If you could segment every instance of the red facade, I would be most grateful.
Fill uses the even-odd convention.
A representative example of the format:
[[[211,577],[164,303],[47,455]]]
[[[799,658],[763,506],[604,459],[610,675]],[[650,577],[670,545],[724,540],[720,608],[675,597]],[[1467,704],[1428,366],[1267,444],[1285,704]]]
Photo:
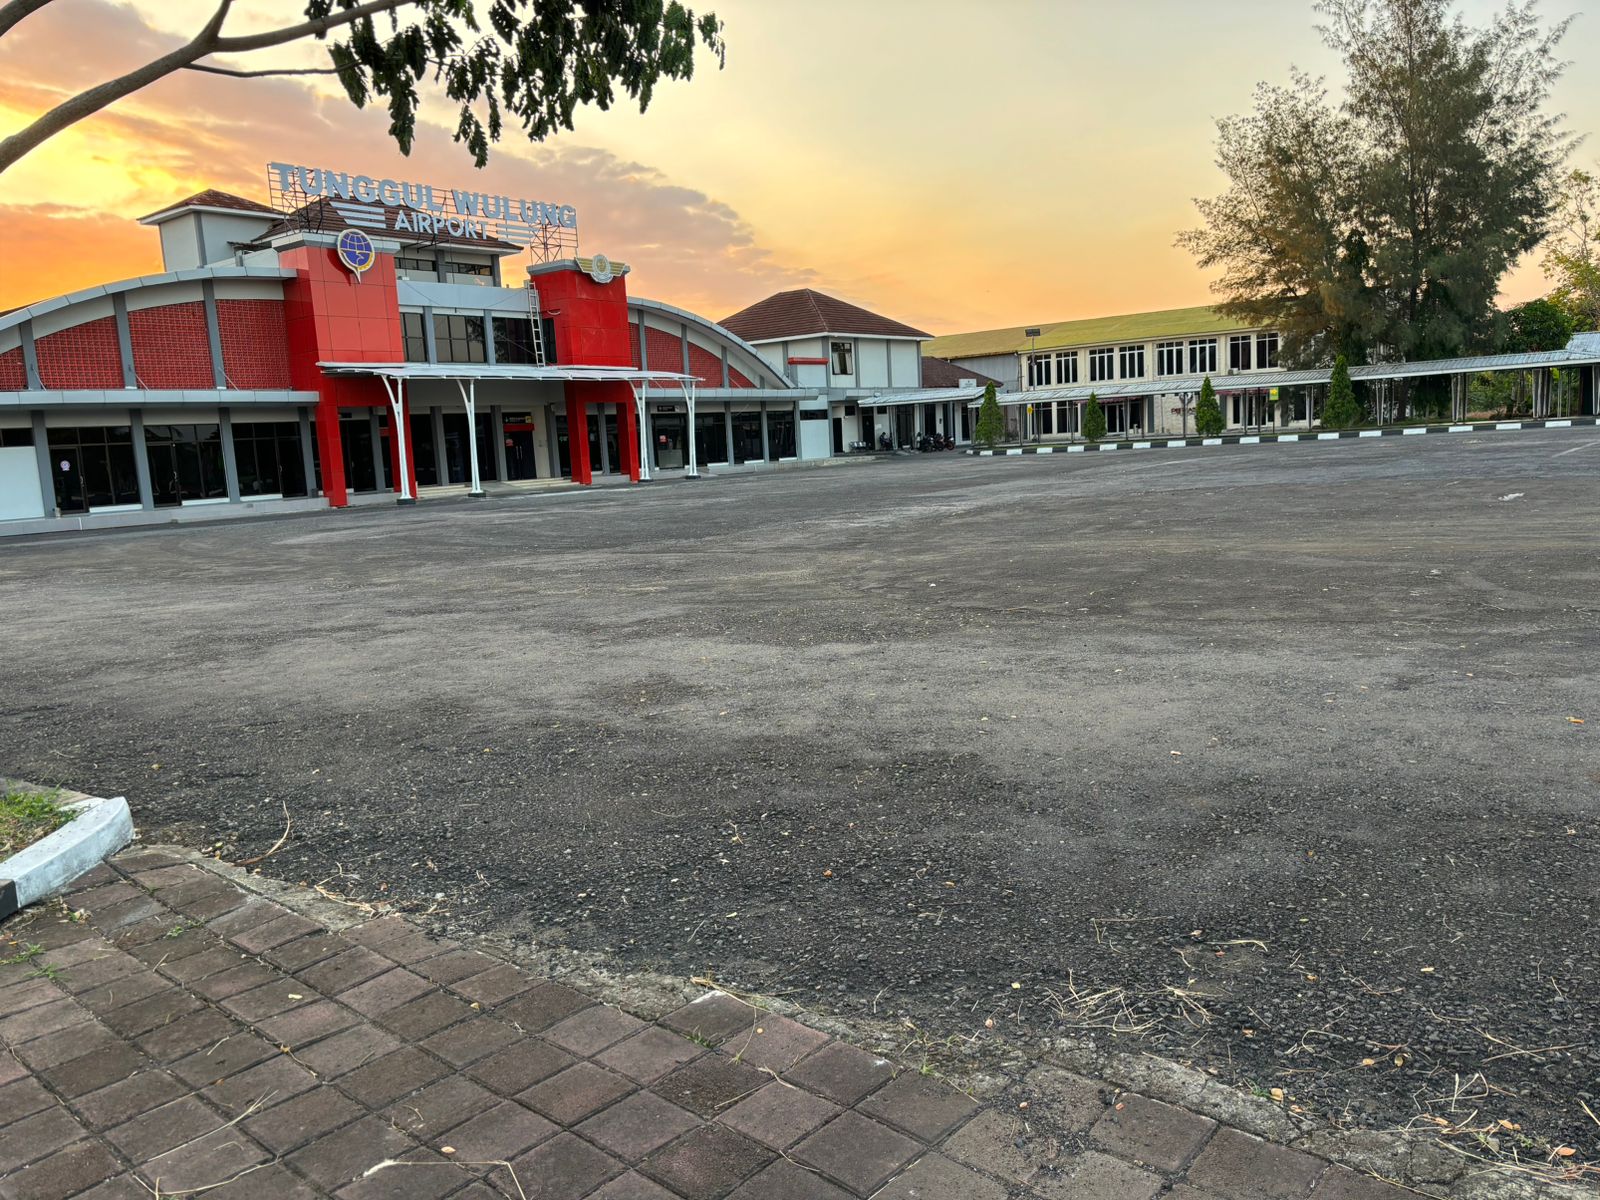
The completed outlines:
[[[51,389],[98,388],[122,388],[124,384],[115,317],[107,316],[36,339],[35,345],[40,379],[43,387]]]
[[[23,390],[27,387],[25,365],[20,347],[0,354],[0,390]]]
[[[277,390],[291,388],[288,350],[283,303],[275,299],[217,299],[219,329],[225,373],[231,386],[249,389]]]
[[[160,389],[211,388],[216,387],[203,301],[194,301],[131,311],[128,316],[135,371],[140,387]]]

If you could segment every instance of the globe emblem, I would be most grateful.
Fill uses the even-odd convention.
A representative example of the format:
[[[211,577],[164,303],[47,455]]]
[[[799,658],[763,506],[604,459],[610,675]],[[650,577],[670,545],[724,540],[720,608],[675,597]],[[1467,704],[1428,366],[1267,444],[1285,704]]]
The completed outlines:
[[[375,248],[370,238],[362,231],[355,229],[345,229],[339,236],[336,246],[338,256],[347,269],[359,277],[364,272],[371,267],[375,259]]]

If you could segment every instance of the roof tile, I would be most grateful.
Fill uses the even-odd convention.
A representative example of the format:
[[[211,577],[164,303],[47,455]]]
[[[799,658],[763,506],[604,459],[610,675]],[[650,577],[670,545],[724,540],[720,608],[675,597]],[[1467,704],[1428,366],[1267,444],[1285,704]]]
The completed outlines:
[[[724,327],[750,343],[821,334],[828,334],[927,339],[932,335],[812,289],[796,289],[775,294],[719,322]]]

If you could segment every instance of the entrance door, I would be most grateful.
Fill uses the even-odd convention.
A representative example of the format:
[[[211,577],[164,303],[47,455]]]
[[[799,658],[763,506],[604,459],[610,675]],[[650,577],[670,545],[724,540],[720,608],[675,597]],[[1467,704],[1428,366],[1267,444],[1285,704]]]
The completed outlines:
[[[834,417],[831,422],[832,428],[832,445],[834,454],[840,454],[844,452],[843,417]]]
[[[685,467],[687,462],[687,450],[685,434],[687,425],[686,414],[681,412],[658,412],[652,414],[654,464],[657,469],[680,469]]]
[[[896,440],[897,447],[909,447],[914,445],[915,438],[914,434],[915,416],[914,409],[909,405],[902,405],[894,408]]]
[[[87,512],[87,505],[82,472],[82,452],[77,446],[69,448],[50,447],[55,486],[56,506],[62,512]]]
[[[571,452],[567,419],[565,415],[557,415],[554,420],[558,454],[558,472],[560,476],[570,479],[572,471],[571,466]]]
[[[371,423],[366,411],[362,410],[357,416],[341,417],[340,431],[343,450],[346,484],[350,491],[357,492],[373,492],[378,486],[374,468]]]

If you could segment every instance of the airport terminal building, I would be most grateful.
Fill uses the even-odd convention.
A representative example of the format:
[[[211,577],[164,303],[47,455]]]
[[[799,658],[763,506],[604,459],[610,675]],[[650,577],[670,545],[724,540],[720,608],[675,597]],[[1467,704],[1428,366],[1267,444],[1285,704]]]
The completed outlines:
[[[0,532],[17,533],[401,500],[447,488],[481,495],[487,482],[629,479],[848,454],[892,426],[897,446],[930,429],[960,428],[958,412],[975,387],[922,388],[920,347],[929,335],[819,294],[824,328],[766,317],[759,343],[701,315],[629,294],[627,264],[577,253],[576,212],[566,207],[273,163],[266,202],[209,189],[140,219],[161,241],[163,272],[93,287],[0,314]]]

